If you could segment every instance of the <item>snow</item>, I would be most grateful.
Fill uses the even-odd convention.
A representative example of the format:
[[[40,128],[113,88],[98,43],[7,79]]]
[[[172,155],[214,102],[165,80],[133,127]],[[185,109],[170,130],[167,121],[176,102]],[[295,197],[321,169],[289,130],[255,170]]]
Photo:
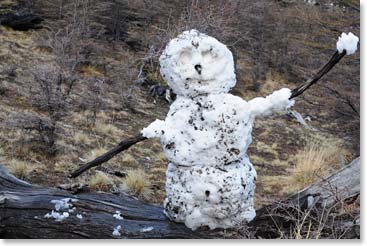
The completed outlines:
[[[69,217],[69,213],[67,212],[57,212],[53,210],[52,211],[51,213],[48,213],[43,217],[48,218],[53,218],[56,220],[54,221],[59,221],[59,222],[64,220],[65,219]]]
[[[164,129],[164,122],[160,120],[157,119],[146,128],[144,128],[141,132],[143,136],[149,138],[160,137],[165,132],[161,129]]]
[[[142,232],[142,233],[151,231],[155,228],[153,227],[145,227],[141,229],[140,232]]]
[[[165,213],[171,220],[184,223],[188,227],[194,230],[200,226],[207,225],[212,229],[233,227],[242,222],[250,222],[255,216],[253,201],[255,188],[256,172],[247,155],[247,150],[252,141],[252,129],[255,118],[285,111],[294,105],[294,101],[289,99],[292,90],[285,88],[276,91],[266,97],[257,97],[247,102],[241,98],[227,93],[236,83],[234,71],[233,56],[227,47],[215,39],[193,30],[182,33],[178,38],[171,40],[160,59],[161,67],[161,73],[177,96],[164,120],[156,120],[141,131],[144,137],[151,138],[156,137],[160,139],[165,155],[169,162],[166,174],[166,198],[164,203]],[[197,64],[201,66],[199,70],[194,68]]]
[[[253,198],[255,189],[256,171],[246,156],[244,158],[234,163],[220,167],[207,167],[203,168],[199,166],[185,167],[179,167],[171,163],[169,164],[167,172],[166,191],[167,196],[164,203],[165,210],[165,214],[172,220],[185,223],[186,226],[194,230],[201,226],[206,225],[211,229],[220,228],[228,228],[236,226],[239,222],[246,221],[251,221],[255,216],[255,211],[253,207]]]
[[[313,206],[315,198],[314,200],[314,197],[311,195],[310,194],[307,198],[307,208],[309,209]]]
[[[282,89],[265,98],[260,97],[247,102],[240,98],[227,93],[219,94],[210,94],[207,96],[198,96],[193,99],[179,96],[171,106],[165,121],[157,120],[147,127],[142,130],[143,135],[149,138],[154,137],[159,137],[166,157],[169,161],[177,165],[188,166],[217,166],[219,161],[221,165],[235,161],[246,154],[247,149],[252,140],[251,134],[253,121],[256,116],[263,115],[267,115],[273,112],[285,110],[294,104],[294,100],[288,100],[290,93],[290,89]]]
[[[343,32],[339,38],[336,45],[338,52],[341,53],[345,50],[347,55],[351,55],[351,54],[355,53],[358,47],[359,38],[352,33],[350,32],[347,34]]]
[[[112,235],[115,236],[121,236],[120,232],[121,228],[121,227],[119,224],[117,227],[113,229]]]
[[[289,99],[291,95],[291,90],[287,88],[283,88],[274,92],[270,95],[264,98],[262,97],[258,97],[253,99],[249,101],[250,107],[250,114],[254,116],[264,116],[269,115],[275,112],[280,112],[284,111],[288,109],[294,105],[294,100],[289,100]]]
[[[304,117],[298,112],[294,110],[290,110],[289,113],[301,124],[307,128],[310,129],[314,130],[314,128],[313,127],[308,125],[306,121],[307,119],[307,121],[311,121],[311,119],[308,115],[306,118],[302,118]]]
[[[217,94],[227,92],[236,84],[236,78],[234,68],[234,63],[232,54],[226,46],[214,38],[194,30],[184,32],[176,38],[171,40],[160,57],[161,73],[166,80],[168,84],[177,95],[184,96],[194,96],[208,93]],[[202,68],[195,67],[199,66]]]
[[[116,211],[116,213],[112,216],[118,220],[122,220],[125,219],[121,216],[121,212],[120,211]]]
[[[76,208],[74,207],[73,206],[72,202],[74,202],[78,201],[77,199],[67,198],[63,198],[63,199],[57,200],[53,200],[49,201],[53,204],[54,204],[55,210],[52,210],[51,213],[48,213],[43,217],[48,218],[54,218],[56,222],[57,221],[61,221],[69,217],[70,213],[72,213],[74,212]],[[63,213],[63,210],[67,210],[65,211]]]
[[[51,200],[51,203],[55,204],[55,210],[57,211],[66,209],[70,209],[70,212],[73,212],[73,207],[72,202],[76,202],[77,200],[78,199],[67,198],[63,198],[65,199],[57,200]]]
[[[78,214],[75,216],[79,219],[83,219],[83,218],[82,214]]]

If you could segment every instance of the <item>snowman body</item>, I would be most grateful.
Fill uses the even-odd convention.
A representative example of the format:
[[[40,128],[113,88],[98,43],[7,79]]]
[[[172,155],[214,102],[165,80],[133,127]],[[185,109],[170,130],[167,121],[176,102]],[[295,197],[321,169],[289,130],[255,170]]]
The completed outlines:
[[[243,222],[250,222],[255,216],[255,211],[253,205],[253,198],[255,189],[256,171],[250,162],[246,152],[252,140],[252,128],[255,118],[262,115],[268,115],[275,111],[283,111],[294,103],[288,99],[290,95],[290,89],[282,89],[264,98],[260,97],[247,102],[239,97],[227,93],[235,84],[235,75],[232,55],[226,46],[215,39],[199,32],[192,30],[183,33],[178,38],[171,40],[160,58],[161,68],[161,73],[178,97],[172,104],[165,120],[157,120],[142,130],[142,134],[148,138],[159,137],[165,154],[169,162],[166,174],[166,198],[164,203],[165,213],[171,220],[184,223],[188,227],[194,230],[201,226],[208,226],[212,229],[233,227]]]

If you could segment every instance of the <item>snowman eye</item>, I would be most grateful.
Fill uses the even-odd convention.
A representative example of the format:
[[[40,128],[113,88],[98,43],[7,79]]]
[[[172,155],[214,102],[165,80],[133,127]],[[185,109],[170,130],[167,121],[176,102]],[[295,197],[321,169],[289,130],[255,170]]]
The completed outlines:
[[[208,49],[210,50],[206,50],[202,52],[202,54],[203,60],[210,63],[210,62],[214,62],[215,60],[218,56],[216,52],[212,50],[214,49],[212,48]]]
[[[189,50],[183,50],[179,55],[178,62],[182,64],[187,64],[191,61],[192,57],[191,51]]]

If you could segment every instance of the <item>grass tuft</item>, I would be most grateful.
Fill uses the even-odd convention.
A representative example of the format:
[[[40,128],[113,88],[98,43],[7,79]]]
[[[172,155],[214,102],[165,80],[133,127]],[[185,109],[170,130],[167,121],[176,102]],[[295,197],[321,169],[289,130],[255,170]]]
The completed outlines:
[[[101,191],[109,191],[110,188],[113,183],[111,179],[104,173],[99,171],[97,171],[97,173],[90,178],[89,183],[89,187],[94,190]]]
[[[27,178],[29,174],[32,170],[30,166],[25,162],[17,160],[12,160],[8,163],[10,164],[9,169],[12,174],[16,177],[24,180]]]
[[[152,195],[152,191],[151,184],[147,175],[144,170],[140,169],[137,169],[129,171],[127,176],[124,180],[121,186],[122,190],[138,197],[141,199],[145,199],[146,200],[150,199]]]
[[[78,144],[87,145],[91,143],[91,140],[87,134],[81,133],[80,132],[78,133],[74,136],[74,139]]]
[[[338,145],[333,142],[327,140],[313,139],[309,139],[306,144],[305,148],[301,150],[296,154],[295,159],[295,164],[294,168],[290,170],[291,174],[289,178],[289,185],[292,189],[296,190],[300,189],[317,181],[321,178],[326,176],[332,172],[340,167],[339,161],[341,149]]]

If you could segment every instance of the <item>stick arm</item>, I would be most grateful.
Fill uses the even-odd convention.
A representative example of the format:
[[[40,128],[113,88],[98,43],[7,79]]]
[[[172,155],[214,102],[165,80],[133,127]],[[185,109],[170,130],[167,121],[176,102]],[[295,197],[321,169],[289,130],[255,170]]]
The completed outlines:
[[[104,154],[89,162],[85,164],[69,175],[70,178],[75,178],[91,168],[102,164],[106,162],[121,152],[142,141],[148,139],[141,134],[139,134],[132,138],[125,140],[121,141],[118,145]]]
[[[136,144],[145,140],[149,138],[159,137],[164,134],[164,128],[165,126],[164,121],[158,120],[152,122],[149,126],[145,128],[138,134],[136,136],[126,140],[121,141],[118,145],[110,150],[104,154],[89,162],[83,165],[69,175],[69,178],[75,178],[91,168],[102,164],[108,161],[118,154]]]

